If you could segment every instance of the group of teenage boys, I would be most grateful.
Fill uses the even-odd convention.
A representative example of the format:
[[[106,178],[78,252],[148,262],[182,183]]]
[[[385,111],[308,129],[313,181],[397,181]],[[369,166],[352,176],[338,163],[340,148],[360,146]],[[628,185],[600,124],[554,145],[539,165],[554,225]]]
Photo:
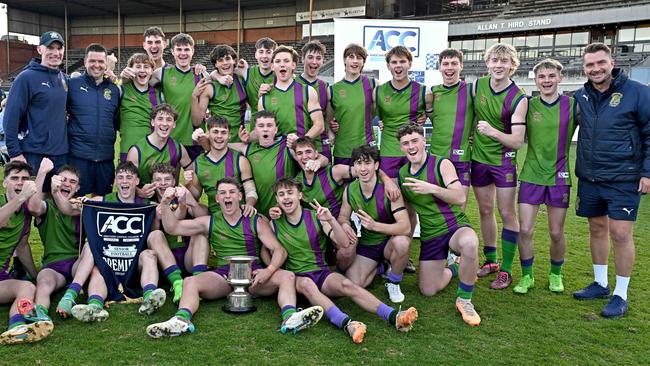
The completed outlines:
[[[443,84],[429,88],[408,78],[413,58],[408,48],[396,46],[385,55],[392,79],[382,85],[362,73],[367,56],[365,48],[352,43],[344,49],[345,78],[331,86],[317,77],[327,50],[318,40],[305,44],[300,57],[296,51],[264,37],[256,43],[256,66],[250,66],[228,45],[215,46],[209,57],[215,71],[193,64],[194,40],[182,32],[170,40],[174,65],[166,64],[162,57],[167,45],[163,32],[155,26],[145,31],[144,53],[135,53],[119,76],[120,162],[115,169],[112,190],[81,199],[77,198],[83,180],[96,178],[89,166],[57,165],[41,155],[35,182],[30,180],[33,168],[21,158],[4,165],[5,192],[0,213],[2,303],[11,303],[9,329],[0,336],[2,344],[38,341],[54,330],[49,311],[51,293],[66,286],[55,312],[85,322],[104,321],[110,316],[104,305],[107,286],[94,264],[88,244],[79,243],[79,214],[84,201],[157,204],[156,219],[137,264],[144,298],[138,312],[147,316],[165,304],[167,293],[158,286],[159,269],[170,284],[178,310],[168,321],[147,326],[147,335],[156,338],[194,332],[193,318],[201,301],[223,298],[229,293],[227,255],[254,255],[252,295],[278,297],[282,333],[296,333],[315,325],[324,315],[356,343],[362,342],[368,326],[340,310],[330,298],[345,296],[402,332],[410,331],[419,314],[415,308],[395,309],[364,289],[379,275],[385,276],[389,302],[398,304],[406,301],[399,285],[408,262],[415,225],[420,225],[419,286],[422,295],[433,296],[458,277],[455,305],[465,323],[476,327],[482,321],[471,300],[477,278],[497,274],[490,287],[503,290],[511,285],[513,260],[519,247],[522,275],[513,292],[524,294],[534,287],[532,235],[540,204],[547,205],[551,259],[548,284],[549,291],[563,293],[562,269],[565,251],[564,224],[570,196],[569,148],[583,102],[558,94],[563,65],[547,58],[533,68],[540,96],[529,99],[511,79],[519,64],[516,50],[511,45],[497,43],[484,53],[489,75],[472,83],[461,80],[463,53],[452,48],[442,51],[439,58]],[[633,245],[618,221],[631,222],[616,213],[598,181],[578,174],[596,186],[586,193],[593,201],[577,213],[590,217],[592,252],[602,238],[602,216],[608,217],[616,249],[628,253],[632,244],[632,262],[617,258],[617,285],[612,298],[603,311],[603,316],[621,316],[627,309],[627,285],[633,261]],[[26,241],[33,216],[45,249],[36,285],[7,273],[11,256],[31,259]],[[608,73],[611,84],[613,63],[609,49],[598,44],[587,47],[584,60],[594,55],[604,56],[584,66],[589,81]],[[608,297],[606,255],[594,256],[596,282],[573,295],[582,299]],[[478,202],[485,263],[479,266],[479,239],[464,212],[471,184]],[[495,197],[503,224],[501,235],[502,259],[498,260]],[[516,154],[527,136],[527,157],[518,176]],[[382,142],[378,148],[373,127],[375,115],[381,120]],[[429,117],[434,129],[428,142],[422,126]],[[298,311],[297,294],[303,295],[312,306]],[[582,131],[594,146],[597,131]],[[249,126],[245,119],[247,107],[256,112]],[[88,303],[76,303],[84,285]],[[293,75],[300,59],[305,67],[301,76]],[[646,155],[635,153],[634,158],[645,167]],[[515,208],[518,177],[519,184],[519,220]],[[39,47],[63,47],[47,41]],[[648,191],[643,177],[638,191]],[[639,139],[650,138],[645,126]],[[351,218],[357,215],[361,235]],[[198,202],[205,193],[208,205]],[[587,65],[599,71],[587,72]]]

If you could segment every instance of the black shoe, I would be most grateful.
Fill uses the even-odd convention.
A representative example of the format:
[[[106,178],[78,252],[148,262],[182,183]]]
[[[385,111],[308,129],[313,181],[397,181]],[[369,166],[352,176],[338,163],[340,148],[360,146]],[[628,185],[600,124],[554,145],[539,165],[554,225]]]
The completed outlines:
[[[601,286],[598,282],[594,282],[589,285],[583,289],[573,293],[574,298],[579,300],[583,300],[600,299],[609,298],[610,294],[610,286],[605,287]]]
[[[406,266],[404,270],[404,272],[409,273],[414,273],[416,272],[416,268],[411,259],[409,259]]]

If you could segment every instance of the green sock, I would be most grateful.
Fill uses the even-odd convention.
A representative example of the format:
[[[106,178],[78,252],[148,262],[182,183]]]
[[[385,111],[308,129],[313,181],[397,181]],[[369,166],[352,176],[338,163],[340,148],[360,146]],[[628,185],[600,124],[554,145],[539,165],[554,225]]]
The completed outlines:
[[[88,305],[93,306],[95,306],[101,309],[102,308],[104,307],[104,302],[100,299],[96,297],[90,297],[88,301]]]
[[[504,228],[502,231],[501,243],[502,245],[502,254],[503,260],[501,266],[501,270],[506,272],[512,275],[512,265],[517,249],[517,240],[518,232],[512,231]]]
[[[551,263],[550,272],[551,274],[560,275],[562,274],[562,269],[564,261],[565,260],[555,261],[551,259]]]
[[[531,259],[522,259],[521,262],[522,276],[524,276],[529,275],[532,279],[533,277],[533,269],[534,257],[529,258]]]
[[[72,289],[67,289],[64,294],[64,297],[68,297],[72,299],[72,300],[76,300],[79,294],[78,292]]]
[[[461,281],[460,280],[458,285],[457,292],[457,297],[458,297],[462,299],[471,300],[473,292],[474,286],[475,285],[470,285],[466,284]]]
[[[173,271],[166,276],[169,281],[169,282],[173,284],[176,281],[182,281],[181,270],[179,269],[177,269]]]
[[[185,308],[181,308],[180,310],[179,308],[175,314],[175,316],[185,320],[190,321],[192,317],[192,313],[187,309]]]
[[[458,270],[459,266],[458,263],[453,263],[447,267],[452,271],[452,278],[456,277],[458,274]]]
[[[48,315],[50,310],[42,305],[35,305],[35,308],[39,311],[41,311],[44,315]]]
[[[487,262],[490,263],[497,263],[498,261],[498,256],[495,245],[494,247],[492,247],[484,246],[483,251],[485,257]]]
[[[296,310],[295,306],[289,305],[287,305],[281,308],[281,314],[282,320],[286,320],[287,319],[293,314],[297,311]]]

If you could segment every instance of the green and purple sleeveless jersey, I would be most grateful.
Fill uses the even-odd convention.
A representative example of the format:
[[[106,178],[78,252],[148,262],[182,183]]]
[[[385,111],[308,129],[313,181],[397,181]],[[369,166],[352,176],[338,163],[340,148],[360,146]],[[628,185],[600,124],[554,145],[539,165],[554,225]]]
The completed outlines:
[[[411,173],[411,163],[406,164],[400,169],[398,178],[402,193],[404,197],[416,211],[419,217],[421,232],[421,240],[428,240],[446,234],[459,227],[469,225],[469,221],[459,206],[449,204],[431,194],[418,194],[401,184],[409,177],[424,181],[441,187],[445,187],[440,171],[440,165],[444,158],[429,154],[425,163],[417,172]]]
[[[170,137],[167,140],[167,142],[162,149],[160,149],[152,144],[151,143],[147,135],[134,145],[138,154],[138,168],[140,181],[140,185],[151,183],[152,177],[151,169],[155,163],[165,163],[170,165],[176,169],[175,179],[178,181],[178,174],[180,167],[180,163],[182,152],[181,146]]]
[[[240,153],[228,148],[227,152],[216,162],[211,159],[207,153],[201,155],[195,160],[194,169],[201,186],[208,198],[209,208],[210,213],[214,213],[220,208],[215,199],[216,195],[216,183],[221,179],[227,177],[233,177],[241,181],[241,174],[239,162]]]
[[[223,216],[221,212],[213,213],[210,219],[210,227],[208,240],[212,249],[216,252],[217,262],[217,267],[228,265],[228,260],[224,257],[241,255],[248,256],[252,256],[260,258],[260,252],[261,244],[257,238],[257,221],[259,217],[257,214],[250,217],[245,217],[242,215],[237,223],[233,225],[229,224]],[[254,262],[260,264],[259,259]]]
[[[118,194],[118,192],[112,192],[102,197],[102,202],[115,203],[124,203],[120,198]],[[145,205],[150,203],[149,199],[138,197],[140,196],[135,196],[133,204],[143,204]]]
[[[239,128],[245,124],[245,119],[247,96],[244,88],[244,81],[239,77],[233,74],[233,83],[229,86],[222,85],[215,81],[212,82],[213,92],[213,96],[210,100],[208,106],[212,116],[221,116],[225,118],[229,121],[231,133],[230,142],[240,142],[238,134]]]
[[[450,88],[442,84],[431,88],[433,99],[433,113],[431,117],[433,129],[431,135],[429,153],[448,158],[453,162],[470,162],[470,135],[474,120],[473,104],[471,96],[472,84],[461,81]]]
[[[160,91],[156,88],[149,86],[147,90],[142,92],[135,87],[134,83],[127,83],[122,86],[123,93],[120,103],[120,153],[127,154],[130,147],[143,137],[152,132],[151,123],[151,112],[153,108],[162,102]]]
[[[296,273],[303,273],[321,270],[327,267],[324,257],[326,245],[326,238],[321,225],[313,211],[303,208],[300,222],[295,225],[288,222],[285,215],[278,219],[272,221],[277,239],[287,251],[288,255],[284,266],[286,270]]]
[[[417,122],[417,117],[424,113],[425,107],[425,98],[426,88],[424,85],[411,81],[408,85],[401,89],[395,89],[390,81],[389,81],[376,88],[376,95],[377,113],[379,118],[383,123],[383,128],[381,136],[380,156],[393,157],[397,157],[404,156],[400,149],[399,142],[397,138],[397,130],[402,126],[411,122]]]
[[[62,213],[58,208],[53,200],[49,198],[45,200],[46,204],[46,212],[40,217],[35,219],[35,225],[38,229],[44,250],[42,260],[42,265],[77,257],[79,253],[80,216],[69,216]]]
[[[275,195],[273,191],[273,186],[276,181],[283,177],[294,177],[296,173],[296,164],[291,155],[286,145],[286,137],[279,137],[274,144],[268,147],[263,147],[256,142],[250,144],[247,148],[245,155],[250,162],[253,175],[258,195],[259,196],[255,208],[262,214],[267,215],[270,208],[276,205]]]
[[[569,154],[572,137],[576,128],[576,102],[573,97],[561,96],[551,104],[547,104],[538,96],[530,99],[528,104],[527,123],[527,129],[528,145],[526,157],[520,176],[520,181],[547,186],[571,186],[571,176],[569,162]]]
[[[330,88],[330,92],[331,98],[330,103],[334,112],[334,116],[339,125],[339,129],[336,134],[336,139],[333,154],[336,157],[350,159],[354,148],[364,145],[374,145],[375,141],[373,125],[374,112],[372,106],[372,94],[376,84],[376,80],[363,75],[351,82],[344,79],[334,84]]]
[[[274,73],[271,71],[266,75],[262,75],[262,74],[258,65],[255,65],[248,68],[247,73],[247,79],[245,83],[245,88],[248,100],[250,106],[252,111],[255,112],[258,110],[259,94],[259,89],[262,84],[273,84],[275,79]]]
[[[476,95],[474,101],[474,109],[477,121],[486,121],[493,127],[503,133],[511,134],[511,118],[521,100],[525,97],[525,93],[513,82],[506,88],[498,93],[493,91],[490,84],[490,76],[478,78]],[[472,149],[472,160],[488,165],[509,167],[510,166],[516,166],[516,150],[507,147],[496,140],[481,134],[475,130]]]
[[[329,87],[328,83],[320,79],[315,80],[314,82],[310,82],[305,79],[301,75],[294,80],[303,85],[311,86],[316,90],[318,98],[320,108],[324,117],[328,102],[327,97],[327,90]],[[331,161],[332,159],[332,154],[331,147],[329,141],[328,133],[329,127],[325,123],[323,132],[321,133],[320,140],[322,144],[322,149],[321,153],[325,156]]]
[[[336,182],[332,174],[332,167],[330,164],[328,167],[319,169],[315,174],[311,183],[307,181],[307,177],[303,171],[299,172],[296,178],[303,183],[302,198],[303,207],[306,207],[315,200],[321,205],[329,209],[334,217],[338,217],[341,206],[341,200],[343,195],[344,185]]]
[[[193,145],[191,136],[194,129],[192,122],[191,115],[192,95],[193,91],[200,80],[199,76],[194,74],[194,69],[190,68],[187,72],[180,71],[175,65],[167,65],[163,68],[161,77],[162,91],[164,96],[165,102],[173,106],[178,115],[176,126],[172,132],[171,136],[177,141],[184,145]]]
[[[6,226],[0,228],[0,272],[7,269],[7,267],[17,245],[23,237],[29,234],[31,222],[31,216],[27,208],[27,203],[23,203],[19,211],[12,214]],[[0,208],[6,205],[8,201],[5,194],[1,194],[0,197]]]
[[[361,210],[365,212],[376,221],[385,224],[394,224],[395,220],[392,213],[391,204],[390,200],[385,196],[385,187],[377,176],[373,191],[370,197],[365,197],[361,189],[361,182],[357,179],[348,185],[347,195],[346,199],[353,212]],[[358,244],[371,246],[378,245],[387,241],[391,236],[378,232],[369,230],[362,226],[361,231],[361,237]]]

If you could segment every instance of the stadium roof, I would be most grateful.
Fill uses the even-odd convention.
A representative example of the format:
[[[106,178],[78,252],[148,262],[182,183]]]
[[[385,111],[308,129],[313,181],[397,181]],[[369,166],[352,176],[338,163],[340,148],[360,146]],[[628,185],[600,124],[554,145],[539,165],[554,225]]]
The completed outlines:
[[[9,12],[13,8],[43,14],[64,17],[64,6],[67,2],[67,11],[70,18],[86,16],[110,16],[117,15],[118,1],[120,6],[120,14],[125,15],[148,15],[178,13],[181,3],[183,11],[194,11],[236,9],[238,1],[234,0],[129,0],[59,0],[55,1],[47,0],[2,0],[9,8]],[[241,8],[262,7],[270,4],[268,0],[241,0]],[[290,3],[282,0],[273,2],[274,7],[280,3]]]

